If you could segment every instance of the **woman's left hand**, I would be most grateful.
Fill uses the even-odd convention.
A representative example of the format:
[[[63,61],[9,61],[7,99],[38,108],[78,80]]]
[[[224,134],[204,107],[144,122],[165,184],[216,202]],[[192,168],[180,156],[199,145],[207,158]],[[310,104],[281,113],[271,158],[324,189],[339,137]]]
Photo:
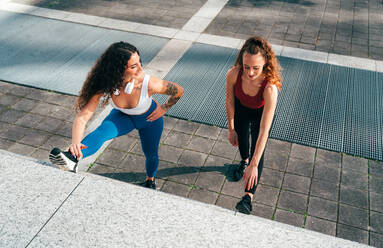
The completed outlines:
[[[157,103],[156,109],[147,117],[148,122],[149,121],[154,121],[161,117],[167,112],[161,105]]]
[[[245,185],[245,189],[249,190],[259,183],[257,182],[258,174],[258,167],[253,165],[249,165],[245,170],[243,178],[244,178]]]

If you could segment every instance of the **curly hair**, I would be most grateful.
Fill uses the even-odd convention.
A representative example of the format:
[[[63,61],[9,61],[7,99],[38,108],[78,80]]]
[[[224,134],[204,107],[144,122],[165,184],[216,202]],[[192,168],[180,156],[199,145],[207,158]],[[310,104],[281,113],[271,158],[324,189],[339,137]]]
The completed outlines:
[[[109,100],[114,91],[122,86],[125,70],[129,60],[134,52],[139,53],[138,49],[134,46],[126,42],[120,41],[109,46],[99,58],[88,74],[77,99],[74,107],[76,111],[79,111],[85,107],[94,95],[103,93],[104,95],[102,105],[105,106]]]
[[[281,79],[280,71],[282,70],[278,61],[270,44],[264,39],[258,36],[254,36],[246,40],[239,53],[233,66],[239,66],[242,71],[243,69],[243,54],[246,52],[253,55],[257,54],[260,52],[264,58],[266,62],[263,68],[263,72],[270,83],[276,85],[279,90],[280,90],[282,86]]]

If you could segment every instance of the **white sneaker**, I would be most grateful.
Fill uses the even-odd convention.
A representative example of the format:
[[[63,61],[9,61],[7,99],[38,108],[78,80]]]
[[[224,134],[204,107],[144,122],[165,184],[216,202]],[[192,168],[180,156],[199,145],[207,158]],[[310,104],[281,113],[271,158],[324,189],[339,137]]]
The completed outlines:
[[[60,169],[68,171],[73,171],[71,172],[77,173],[77,166],[78,160],[69,152],[64,152],[60,150],[60,149],[56,147],[51,150],[49,156],[50,161],[55,165],[59,167]]]

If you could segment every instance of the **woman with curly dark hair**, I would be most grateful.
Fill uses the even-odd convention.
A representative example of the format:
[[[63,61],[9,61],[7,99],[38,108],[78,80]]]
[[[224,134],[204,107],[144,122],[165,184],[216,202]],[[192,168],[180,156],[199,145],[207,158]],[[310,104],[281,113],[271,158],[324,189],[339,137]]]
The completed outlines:
[[[247,39],[240,51],[233,67],[228,70],[226,77],[226,109],[228,124],[228,140],[234,146],[238,146],[242,161],[234,174],[234,180],[244,179],[245,194],[236,206],[237,210],[248,215],[252,210],[251,200],[254,194],[262,172],[264,151],[267,141],[272,123],[277,102],[278,91],[281,87],[280,67],[276,57],[270,45],[267,41],[260,37],[255,36]],[[250,157],[249,155],[249,128],[251,131],[251,140]]]
[[[183,88],[177,84],[144,74],[141,63],[139,52],[135,46],[125,42],[119,42],[111,45],[100,57],[89,73],[84,83],[79,96],[76,101],[75,108],[78,112],[74,121],[72,131],[72,143],[67,151],[62,151],[58,148],[54,148],[50,153],[50,161],[65,170],[76,172],[78,160],[94,154],[102,145],[106,141],[129,133],[134,129],[138,129],[140,137],[142,148],[146,158],[146,180],[143,186],[155,189],[155,182],[154,177],[158,167],[158,148],[163,128],[163,121],[162,116],[183,96]],[[110,101],[113,108],[109,114],[98,128],[83,138],[86,125],[94,113],[101,99],[104,106]],[[160,105],[152,99],[152,94],[165,94],[170,96],[164,104]]]

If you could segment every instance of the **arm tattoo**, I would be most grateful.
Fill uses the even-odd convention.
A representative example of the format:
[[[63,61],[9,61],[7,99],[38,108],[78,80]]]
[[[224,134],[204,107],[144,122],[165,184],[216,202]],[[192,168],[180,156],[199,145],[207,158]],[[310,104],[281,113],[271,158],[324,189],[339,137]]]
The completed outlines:
[[[177,88],[173,83],[169,82],[168,83],[166,87],[166,92],[164,92],[168,95],[172,95],[173,96],[177,94],[178,93],[178,89]]]
[[[169,97],[167,101],[162,106],[166,111],[170,109],[170,107],[172,107],[180,98],[181,97],[176,97],[172,96],[170,97]]]

